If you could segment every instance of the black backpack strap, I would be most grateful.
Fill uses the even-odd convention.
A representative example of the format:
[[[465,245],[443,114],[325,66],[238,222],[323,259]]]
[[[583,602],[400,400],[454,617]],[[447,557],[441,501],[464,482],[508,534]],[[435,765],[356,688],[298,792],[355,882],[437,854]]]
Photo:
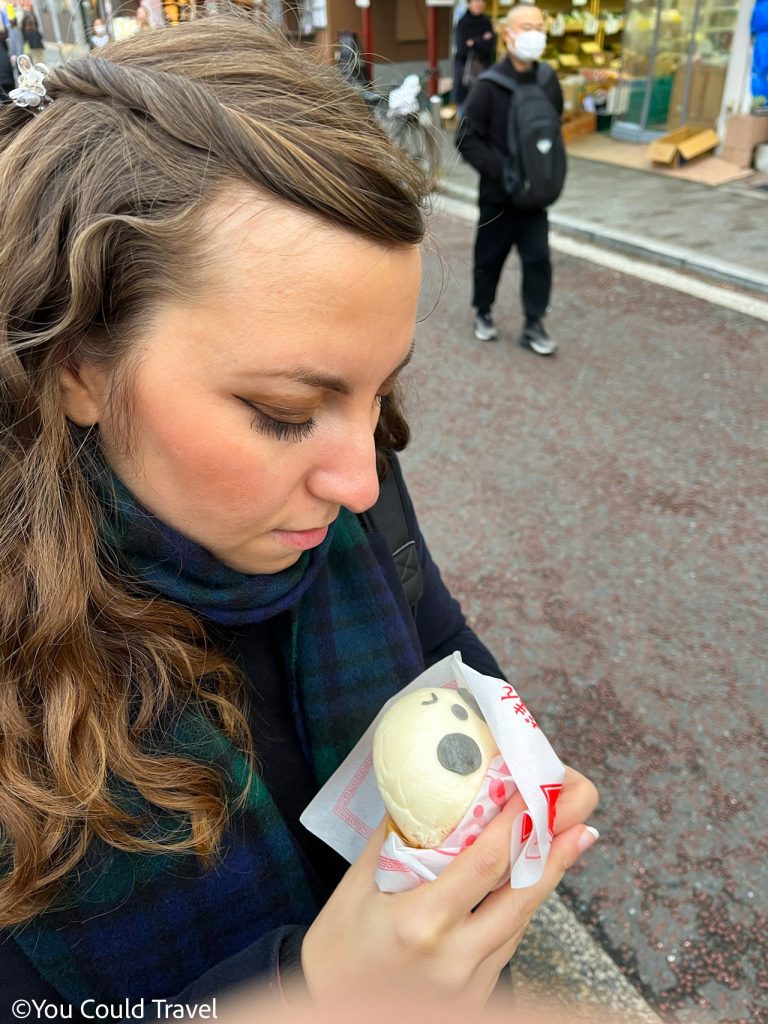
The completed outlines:
[[[423,593],[423,574],[415,541],[411,536],[404,498],[405,486],[397,460],[391,457],[387,473],[381,482],[379,498],[372,508],[358,517],[367,532],[379,532],[387,539],[409,606],[414,609]]]
[[[539,87],[544,88],[550,79],[557,76],[554,70],[548,63],[542,62],[538,62],[536,69],[536,75],[535,77],[536,83]]]
[[[495,69],[491,68],[480,75],[477,80],[485,79],[493,82],[501,86],[510,92],[515,93],[516,84],[514,80]],[[556,74],[553,68],[548,64],[544,62],[538,62],[536,66],[535,83],[541,88],[545,88],[549,80]]]
[[[478,80],[488,80],[502,87],[511,94],[508,119],[507,138],[507,146],[511,159],[516,162],[518,149],[516,135],[516,120],[515,104],[516,82],[493,67],[479,76]]]
[[[548,63],[542,62],[538,62],[536,70],[536,76],[535,80],[537,85],[543,90],[549,100],[555,105],[547,91],[547,86],[552,79],[557,79],[557,75],[554,69]]]
[[[485,79],[502,87],[511,94],[508,116],[507,131],[507,148],[511,166],[517,168],[519,164],[516,118],[516,82],[508,76],[495,69],[491,68],[480,76],[478,80]]]
[[[477,81],[486,80],[491,81],[509,91],[514,93],[515,89],[515,83],[510,77],[503,74],[494,68],[485,71],[478,77]]]

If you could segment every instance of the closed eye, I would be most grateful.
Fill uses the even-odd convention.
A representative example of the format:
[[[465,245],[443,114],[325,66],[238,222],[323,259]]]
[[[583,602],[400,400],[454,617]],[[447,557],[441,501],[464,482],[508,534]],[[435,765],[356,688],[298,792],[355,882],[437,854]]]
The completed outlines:
[[[309,437],[315,429],[316,423],[312,416],[303,421],[285,420],[274,417],[255,404],[243,398],[239,399],[252,411],[251,427],[259,432],[279,440],[301,441]]]

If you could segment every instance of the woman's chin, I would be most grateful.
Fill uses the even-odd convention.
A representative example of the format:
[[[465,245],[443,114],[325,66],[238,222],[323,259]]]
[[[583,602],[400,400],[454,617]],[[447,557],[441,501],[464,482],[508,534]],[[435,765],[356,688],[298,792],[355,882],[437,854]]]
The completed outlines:
[[[263,551],[251,552],[244,550],[234,552],[230,551],[220,553],[212,552],[219,561],[229,568],[246,575],[266,575],[278,573],[293,566],[301,556],[301,552],[283,548],[278,550],[267,553]]]

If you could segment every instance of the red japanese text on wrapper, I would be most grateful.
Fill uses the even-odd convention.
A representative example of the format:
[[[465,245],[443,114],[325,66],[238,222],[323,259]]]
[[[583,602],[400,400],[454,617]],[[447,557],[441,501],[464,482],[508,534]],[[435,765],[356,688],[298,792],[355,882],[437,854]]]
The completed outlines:
[[[512,686],[506,682],[502,686],[502,691],[501,701],[511,700],[515,701],[514,710],[515,714],[523,716],[523,720],[533,728],[538,729],[538,725],[534,718],[527,708],[525,704]]]

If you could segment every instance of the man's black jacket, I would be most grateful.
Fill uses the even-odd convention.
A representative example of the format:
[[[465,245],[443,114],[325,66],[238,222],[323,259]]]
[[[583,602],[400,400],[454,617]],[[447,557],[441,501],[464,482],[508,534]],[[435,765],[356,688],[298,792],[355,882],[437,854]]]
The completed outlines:
[[[507,205],[509,201],[503,185],[503,169],[505,160],[509,159],[508,136],[508,118],[512,94],[501,86],[485,78],[474,82],[464,109],[464,116],[457,132],[456,144],[463,158],[480,173],[479,200],[481,204],[492,203]],[[517,72],[510,59],[506,58],[494,66],[495,70],[522,84],[536,81],[536,63],[526,72]],[[563,95],[556,75],[548,76],[544,90],[559,115],[563,109]]]

